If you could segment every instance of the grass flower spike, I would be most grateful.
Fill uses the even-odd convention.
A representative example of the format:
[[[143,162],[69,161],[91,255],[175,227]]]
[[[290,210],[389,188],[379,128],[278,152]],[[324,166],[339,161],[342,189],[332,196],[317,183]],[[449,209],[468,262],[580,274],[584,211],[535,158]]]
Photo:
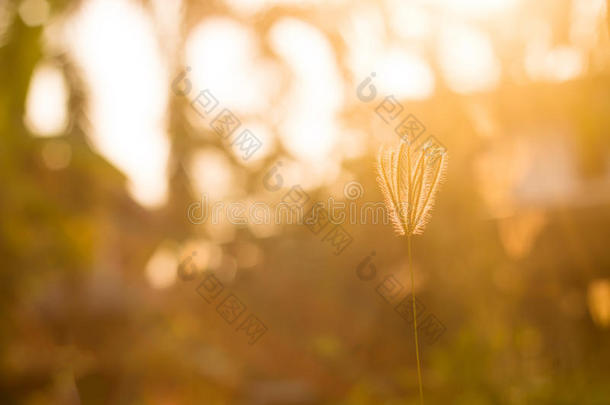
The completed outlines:
[[[378,181],[385,198],[385,202],[396,231],[400,235],[418,235],[422,233],[429,219],[437,191],[444,178],[447,165],[447,155],[444,151],[433,146],[424,146],[415,153],[412,152],[412,146],[403,141],[398,148],[382,148],[379,153],[378,162]]]
[[[398,147],[382,148],[378,156],[378,181],[385,199],[385,203],[396,232],[400,235],[407,237],[408,253],[408,261],[411,280],[413,321],[416,351],[420,403],[423,404],[423,393],[417,329],[417,319],[415,302],[414,281],[411,259],[411,236],[422,234],[430,217],[437,191],[444,178],[447,166],[447,155],[444,149],[437,147],[431,142],[427,142],[415,152],[411,144],[401,141]]]

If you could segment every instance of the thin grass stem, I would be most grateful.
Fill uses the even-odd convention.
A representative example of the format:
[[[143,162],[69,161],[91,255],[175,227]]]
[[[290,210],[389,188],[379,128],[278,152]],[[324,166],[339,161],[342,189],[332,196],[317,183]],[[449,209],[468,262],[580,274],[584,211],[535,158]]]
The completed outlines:
[[[408,265],[410,274],[411,282],[412,307],[413,313],[413,321],[415,342],[417,367],[418,379],[419,390],[420,404],[423,405],[424,404],[423,393],[421,370],[419,354],[418,336],[417,327],[417,318],[415,301],[414,280],[414,272],[412,266],[411,236],[410,234],[407,234],[408,246]]]

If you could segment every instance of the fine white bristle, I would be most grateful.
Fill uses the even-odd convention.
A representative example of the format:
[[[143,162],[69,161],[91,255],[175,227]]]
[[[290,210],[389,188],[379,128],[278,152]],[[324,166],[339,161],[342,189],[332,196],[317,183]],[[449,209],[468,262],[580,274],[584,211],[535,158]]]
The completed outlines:
[[[403,142],[396,148],[381,148],[378,155],[378,180],[390,218],[398,235],[417,235],[422,233],[430,217],[435,200],[435,196],[445,176],[448,158],[446,152],[437,150],[436,153],[431,153],[430,149],[423,147],[416,151],[408,143]]]

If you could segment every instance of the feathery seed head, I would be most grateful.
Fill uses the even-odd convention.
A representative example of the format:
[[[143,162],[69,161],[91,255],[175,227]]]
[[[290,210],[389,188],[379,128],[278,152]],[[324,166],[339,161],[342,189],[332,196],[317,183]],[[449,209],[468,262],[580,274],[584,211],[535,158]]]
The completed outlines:
[[[413,151],[413,146],[401,140],[399,147],[383,147],[379,150],[377,167],[378,175],[378,182],[384,196],[386,206],[396,232],[400,235],[417,235],[422,233],[430,217],[436,193],[445,176],[448,158],[445,150],[435,146],[433,142],[427,141],[417,151]]]

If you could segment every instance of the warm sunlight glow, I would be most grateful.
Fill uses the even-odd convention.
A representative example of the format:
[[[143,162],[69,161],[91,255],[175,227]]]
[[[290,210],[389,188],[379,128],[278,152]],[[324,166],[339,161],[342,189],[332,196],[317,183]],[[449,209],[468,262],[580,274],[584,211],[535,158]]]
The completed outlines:
[[[4,187],[0,198],[1,314],[9,314],[0,330],[2,346],[0,404],[263,405],[436,405],[610,405],[610,8],[610,0],[0,0],[0,178]]]
[[[244,114],[261,113],[269,109],[269,92],[277,83],[277,76],[273,64],[261,58],[259,54],[259,46],[254,33],[250,29],[235,21],[227,18],[209,18],[198,26],[189,37],[186,47],[186,64],[192,68],[191,76],[194,89],[193,94],[205,89],[209,89],[223,107],[229,108],[242,119]]]
[[[502,15],[502,13],[515,7],[521,0],[432,0],[426,3],[438,5],[439,9],[467,16],[481,17],[493,15],[494,16]]]
[[[399,99],[424,99],[428,98],[433,94],[435,82],[434,76],[427,62],[416,54],[399,48],[392,48],[380,55],[380,59],[375,70],[376,75],[381,93],[387,95],[393,95]]]
[[[167,75],[163,67],[151,22],[141,8],[133,2],[121,0],[93,0],[85,3],[69,24],[66,33],[66,39],[83,71],[90,92],[89,113],[93,127],[91,136],[94,146],[108,159],[128,176],[130,192],[140,203],[151,206],[161,205],[167,197],[166,166],[169,150],[165,127],[165,114],[168,84]]]
[[[416,51],[417,46],[406,47],[395,43],[388,44],[384,39],[383,18],[378,9],[368,5],[361,5],[353,8],[347,19],[343,22],[342,32],[348,49],[348,59],[356,84],[375,71],[374,85],[379,91],[378,97],[393,95],[399,99],[427,99],[433,94],[435,86],[435,78],[429,64],[420,52]],[[393,11],[390,16],[393,28],[399,36],[409,41],[423,38],[428,34],[430,27],[429,15],[422,9],[414,5],[396,1],[390,1],[388,5]]]
[[[274,6],[288,5],[289,6],[300,6],[304,7],[325,5],[335,3],[344,3],[348,0],[225,0],[226,5],[227,4],[237,12],[245,14],[251,14],[262,11]]]
[[[46,22],[49,16],[50,10],[50,6],[47,0],[23,0],[19,6],[18,11],[19,14],[24,23],[29,26],[37,26],[41,25]]]
[[[386,46],[384,39],[384,19],[380,9],[369,4],[360,4],[350,9],[344,20],[341,22],[340,31],[347,48],[347,58],[348,64],[357,84],[377,68],[378,55]]]
[[[231,243],[235,238],[236,230],[236,226],[228,220],[228,216],[224,215],[219,217],[218,221],[208,221],[204,224],[204,228],[207,233],[215,243],[222,244]]]
[[[166,246],[160,246],[150,259],[146,266],[146,276],[148,281],[153,288],[162,289],[169,287],[176,281],[178,260],[174,251]]]
[[[189,172],[192,174],[194,187],[198,195],[206,194],[212,200],[220,200],[230,195],[235,185],[236,178],[229,160],[226,154],[217,149],[208,148],[199,151],[194,154]]]
[[[600,27],[605,24],[606,4],[606,0],[581,0],[572,2],[570,33],[570,38],[573,43],[581,47],[591,48],[594,47],[597,40],[600,35],[604,35]]]
[[[390,17],[390,25],[401,38],[406,39],[422,39],[431,33],[431,16],[428,10],[423,7],[412,2],[407,2],[403,0],[386,0],[388,6],[392,11]]]
[[[594,321],[600,327],[610,327],[610,279],[599,279],[591,282],[588,288],[588,302],[589,310]]]
[[[174,0],[170,1],[164,0],[152,0],[150,2],[154,20],[160,35],[159,41],[163,50],[168,55],[172,55],[176,50],[181,39],[181,28],[183,24],[184,12],[184,5],[182,0]],[[164,63],[170,67],[170,70],[180,68],[181,61],[174,58],[166,58]]]
[[[263,120],[252,120],[250,121],[244,121],[243,126],[252,132],[260,141],[262,145],[247,161],[240,157],[244,154],[240,150],[239,145],[235,144],[230,147],[231,152],[234,156],[236,161],[240,164],[249,167],[256,167],[275,150],[276,142],[276,138],[271,129]]]
[[[500,76],[500,65],[494,53],[490,39],[482,32],[464,24],[450,24],[442,29],[439,46],[439,55],[443,73],[450,87],[455,91],[461,93],[481,92],[492,90],[498,83]]]
[[[222,254],[222,249],[216,244],[204,238],[187,240],[180,249],[179,258],[180,263],[184,263],[188,265],[185,271],[187,275],[191,275],[193,270],[198,274],[199,274],[209,270],[214,270],[221,264]]]
[[[291,69],[292,79],[290,94],[282,109],[280,130],[283,143],[292,154],[304,160],[319,162],[329,158],[337,139],[338,133],[336,116],[343,100],[341,82],[334,59],[333,52],[327,39],[314,27],[302,21],[290,18],[285,18],[276,23],[271,30],[269,41],[274,51],[282,57]]]
[[[55,66],[47,64],[43,64],[36,67],[33,73],[26,101],[26,107],[25,124],[32,133],[42,136],[51,136],[61,134],[66,128],[68,123],[67,108],[67,85],[63,74],[59,68]]]
[[[568,46],[562,46],[551,49],[546,49],[533,46],[528,48],[525,65],[527,72],[531,79],[538,80],[555,81],[560,82],[576,78],[581,75],[584,70],[585,59],[582,51],[577,48]]]

